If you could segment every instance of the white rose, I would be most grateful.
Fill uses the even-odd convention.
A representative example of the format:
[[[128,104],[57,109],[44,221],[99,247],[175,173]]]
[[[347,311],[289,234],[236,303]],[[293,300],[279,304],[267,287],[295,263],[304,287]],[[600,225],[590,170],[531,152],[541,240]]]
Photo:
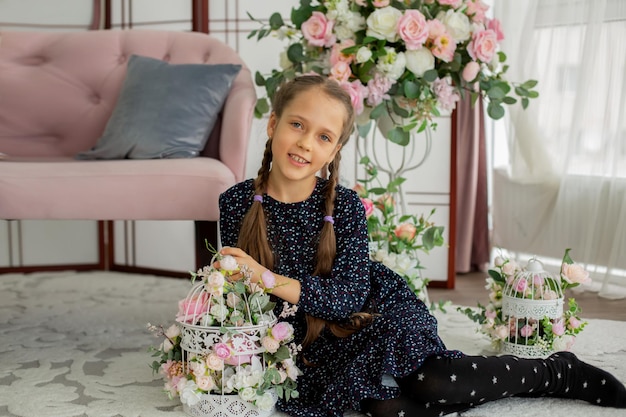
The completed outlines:
[[[276,400],[269,392],[265,392],[264,394],[256,399],[255,404],[260,410],[265,411],[271,411],[273,408],[276,402]]]
[[[162,344],[161,343],[160,350],[161,350],[165,353],[169,352],[173,347],[173,345],[170,341],[169,339],[165,339]]]
[[[405,52],[406,61],[406,65],[407,69],[413,73],[416,77],[422,77],[426,71],[434,69],[435,65],[435,58],[428,48],[420,48],[420,49],[408,51]]]
[[[181,401],[191,407],[195,406],[199,402],[201,398],[202,393],[199,391],[198,387],[195,382],[191,381],[187,381],[182,390],[180,394]]]
[[[498,327],[497,325],[493,331],[493,335],[496,339],[503,340],[507,338],[509,334],[509,331],[508,326],[503,325],[499,325]]]
[[[195,361],[191,361],[189,364],[189,368],[193,374],[197,376],[204,375],[206,371],[207,368],[205,363],[203,362]]]
[[[289,59],[287,54],[286,51],[282,51],[279,55],[279,64],[282,69],[285,70],[292,68],[293,64]]]
[[[365,28],[365,18],[358,12],[349,12],[344,22],[345,26],[353,32],[359,31]]]
[[[333,29],[334,32],[336,36],[339,41],[343,41],[349,39],[354,39],[355,36],[353,31],[346,25],[340,24],[342,25],[336,25]]]
[[[221,321],[225,320],[228,314],[228,309],[227,307],[223,305],[218,304],[213,306],[210,310],[210,314],[214,317],[219,321]]]
[[[236,260],[233,256],[227,255],[221,259],[219,263],[221,268],[227,271],[233,271],[237,269],[238,265]]]
[[[558,351],[570,351],[575,341],[575,336],[571,335],[562,335],[564,336],[556,337],[553,342],[552,345],[553,350]]]
[[[402,12],[395,8],[390,6],[389,6],[375,10],[372,14],[370,14],[366,21],[367,27],[366,35],[380,39],[384,39],[390,42],[395,42],[399,39],[398,30],[397,32],[398,21],[402,16]]]
[[[384,265],[393,270],[395,269],[396,259],[396,254],[392,253],[388,253],[383,259],[382,262]]]
[[[395,81],[404,73],[406,66],[406,57],[404,52],[396,52],[395,48],[389,47],[385,47],[387,54],[379,58],[377,65],[377,69],[381,72],[387,75],[387,77]]]
[[[256,396],[256,390],[250,387],[246,387],[241,390],[238,392],[240,398],[245,401],[253,401]]]
[[[165,336],[171,339],[172,339],[180,335],[180,328],[178,325],[174,324],[172,324],[165,332]]]
[[[212,377],[204,375],[196,377],[196,383],[201,390],[208,392],[212,391],[216,386],[214,381]]]
[[[471,29],[472,27],[468,16],[463,13],[457,12],[453,10],[449,10],[444,13],[442,12],[438,14],[437,18],[443,23],[451,37],[458,43],[463,42],[469,39],[471,35]]]
[[[372,56],[372,52],[371,51],[368,47],[362,46],[363,47],[359,48],[356,54],[356,61],[359,63],[364,63],[370,60]]]
[[[396,272],[405,273],[410,268],[411,268],[413,262],[411,258],[411,257],[406,254],[401,254],[397,256],[396,261]]]
[[[223,360],[218,357],[215,353],[211,353],[206,357],[205,362],[206,366],[210,369],[219,371],[223,369],[224,365],[224,364]]]

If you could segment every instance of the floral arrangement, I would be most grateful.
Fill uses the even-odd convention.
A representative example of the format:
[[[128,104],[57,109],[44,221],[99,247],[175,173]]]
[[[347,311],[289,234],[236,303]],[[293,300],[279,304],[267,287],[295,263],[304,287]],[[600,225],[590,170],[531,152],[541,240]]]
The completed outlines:
[[[539,94],[533,89],[538,82],[531,80],[521,83],[509,82],[503,77],[508,68],[505,54],[499,50],[499,43],[504,37],[499,20],[486,17],[488,6],[481,0],[331,0],[321,1],[301,0],[299,6],[292,8],[289,23],[278,13],[272,14],[268,22],[261,22],[248,15],[262,27],[250,32],[249,38],[255,37],[259,40],[272,35],[289,42],[281,56],[279,68],[266,75],[256,72],[255,83],[265,89],[267,96],[258,100],[255,113],[258,118],[269,111],[268,97],[271,102],[278,85],[301,74],[316,73],[336,79],[350,94],[361,125],[365,125],[369,119],[391,118],[394,127],[384,134],[390,141],[403,145],[409,144],[410,132],[419,132],[430,126],[436,127],[432,117],[454,109],[458,100],[465,94],[470,94],[473,104],[480,96],[488,102],[487,113],[493,120],[504,116],[504,105],[514,104],[520,99],[524,109]]]
[[[557,278],[545,277],[535,274],[522,274],[526,270],[513,260],[498,255],[494,261],[494,267],[488,271],[489,276],[486,280],[486,288],[489,292],[489,302],[486,307],[478,303],[478,310],[470,308],[458,308],[458,310],[481,325],[480,331],[489,337],[495,350],[500,350],[503,342],[513,340],[519,344],[535,345],[539,351],[559,351],[570,350],[574,343],[576,335],[582,331],[587,323],[580,318],[581,311],[574,298],[569,298],[567,307],[561,317],[554,318],[544,317],[536,322],[530,321],[521,321],[505,315],[502,308],[503,292],[508,285],[512,288],[514,297],[532,300],[556,300],[567,289],[591,282],[588,272],[579,264],[575,263],[569,255],[570,249],[566,249]]]
[[[396,202],[392,196],[397,192],[397,187],[404,179],[389,182],[386,186],[382,186],[378,178],[378,169],[370,163],[369,158],[365,157],[359,162],[365,166],[368,178],[359,180],[354,189],[358,194],[365,209],[370,241],[370,255],[372,259],[382,263],[403,277],[416,295],[423,301],[427,302],[426,286],[429,281],[421,276],[422,267],[418,255],[419,251],[427,253],[434,248],[444,244],[442,226],[437,226],[429,220],[435,210],[433,209],[429,216],[404,215],[398,214]]]
[[[156,360],[151,363],[152,371],[162,374],[165,380],[165,391],[171,399],[179,395],[183,404],[192,407],[200,402],[204,394],[237,394],[242,401],[252,403],[260,410],[267,411],[272,409],[278,397],[288,400],[298,396],[296,379],[301,372],[295,364],[294,359],[301,347],[293,343],[293,327],[287,321],[278,321],[273,312],[274,304],[268,295],[276,283],[268,276],[258,283],[251,283],[250,272],[247,268],[239,268],[234,258],[229,256],[222,257],[216,254],[214,259],[219,261],[220,268],[214,268],[214,262],[192,274],[193,287],[185,299],[179,301],[176,323],[167,328],[148,324],[148,329],[164,339],[160,346],[149,348]],[[285,318],[296,313],[286,302],[279,318]],[[241,273],[244,278],[237,280],[231,279],[235,273]]]

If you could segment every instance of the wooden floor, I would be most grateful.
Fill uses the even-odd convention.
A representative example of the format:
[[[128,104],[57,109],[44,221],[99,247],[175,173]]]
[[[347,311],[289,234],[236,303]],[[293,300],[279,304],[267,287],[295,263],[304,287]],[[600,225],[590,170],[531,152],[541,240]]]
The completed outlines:
[[[429,288],[428,293],[431,302],[437,302],[441,300],[450,300],[455,304],[467,306],[476,306],[478,302],[485,306],[488,302],[488,293],[485,287],[485,283],[486,273],[469,273],[456,276],[455,289]],[[565,295],[566,299],[574,297],[582,311],[581,318],[595,318],[626,321],[626,299],[616,300],[609,300],[604,298],[598,297],[596,293],[589,292],[572,294],[569,290]]]

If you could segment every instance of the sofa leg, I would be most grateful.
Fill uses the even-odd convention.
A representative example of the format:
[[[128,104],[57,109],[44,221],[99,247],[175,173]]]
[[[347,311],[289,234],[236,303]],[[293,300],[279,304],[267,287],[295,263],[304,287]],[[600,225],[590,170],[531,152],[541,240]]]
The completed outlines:
[[[202,268],[204,266],[209,264],[213,255],[208,249],[207,245],[216,249],[218,248],[218,221],[195,221],[195,237],[196,259],[196,269]]]

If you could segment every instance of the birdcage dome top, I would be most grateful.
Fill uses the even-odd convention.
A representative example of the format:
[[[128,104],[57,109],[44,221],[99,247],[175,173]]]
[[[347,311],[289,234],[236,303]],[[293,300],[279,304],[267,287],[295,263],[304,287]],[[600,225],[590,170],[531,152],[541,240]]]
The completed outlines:
[[[503,288],[503,297],[532,300],[557,300],[563,298],[563,292],[560,283],[560,279],[556,278],[546,271],[542,262],[533,257],[528,262],[527,266],[508,279]]]

